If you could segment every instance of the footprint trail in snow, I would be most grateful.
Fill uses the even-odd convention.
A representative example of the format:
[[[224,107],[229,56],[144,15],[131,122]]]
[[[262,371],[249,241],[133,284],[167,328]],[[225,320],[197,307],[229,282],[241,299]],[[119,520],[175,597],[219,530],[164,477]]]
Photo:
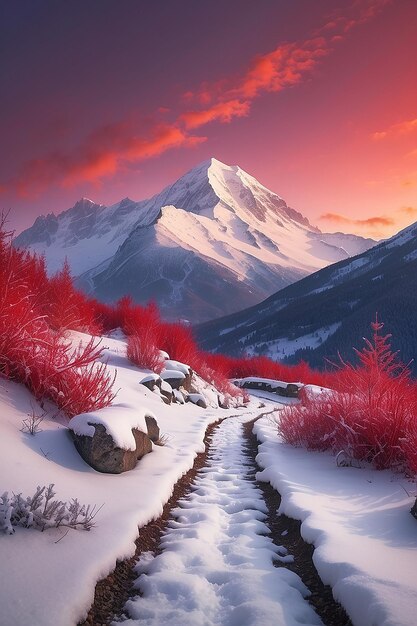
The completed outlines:
[[[246,454],[241,418],[230,418],[221,423],[213,435],[208,463],[197,475],[190,495],[182,500],[172,513],[172,518],[161,542],[162,553],[156,556],[151,553],[143,554],[136,567],[138,577],[135,586],[143,596],[127,601],[125,610],[130,619],[123,621],[123,625],[172,626],[288,626],[323,623],[304,598],[309,592],[298,576],[284,567],[274,567],[273,562],[291,559],[284,548],[275,546],[268,536],[269,530],[265,523],[267,508],[260,492],[250,474],[252,465]]]

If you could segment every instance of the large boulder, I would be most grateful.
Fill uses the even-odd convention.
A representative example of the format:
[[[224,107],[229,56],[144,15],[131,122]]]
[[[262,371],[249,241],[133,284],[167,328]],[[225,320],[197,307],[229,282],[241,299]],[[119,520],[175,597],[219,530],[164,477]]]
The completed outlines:
[[[142,457],[152,451],[152,442],[158,442],[160,434],[158,424],[152,413],[147,410],[126,404],[118,404],[93,412],[80,414],[72,418],[69,423],[69,429],[77,450],[87,464],[99,472],[117,474],[133,469]]]
[[[70,430],[77,450],[86,463],[99,472],[117,474],[133,469],[136,465],[138,460],[148,453],[152,451],[152,442],[148,435],[137,429],[132,429],[136,445],[136,450],[129,450],[123,449],[115,445],[113,438],[107,432],[105,428],[102,424],[91,424],[95,430],[94,436],[80,435]]]

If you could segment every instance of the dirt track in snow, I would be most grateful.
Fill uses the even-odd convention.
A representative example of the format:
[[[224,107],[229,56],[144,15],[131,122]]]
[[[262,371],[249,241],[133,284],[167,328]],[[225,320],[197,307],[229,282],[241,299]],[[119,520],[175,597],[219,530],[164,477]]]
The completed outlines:
[[[257,482],[255,476],[257,469],[255,458],[257,451],[256,437],[252,433],[252,423],[243,424],[242,434],[243,438],[239,471],[244,473],[245,490],[252,489],[250,493],[258,495],[260,502],[256,506],[263,521],[270,529],[269,538],[278,548],[274,548],[278,558],[274,561],[275,567],[284,567],[298,574],[310,591],[309,602],[324,623],[330,626],[349,626],[350,622],[344,611],[333,599],[330,588],[324,586],[319,577],[311,560],[313,549],[301,539],[299,530],[300,526],[299,522],[276,514],[280,499],[280,495],[267,484]],[[135,614],[134,606],[139,607],[136,614],[140,616],[140,592],[132,587],[137,576],[133,569],[142,554],[151,552],[155,555],[161,555],[163,550],[164,536],[169,526],[175,525],[176,521],[171,514],[184,500],[189,511],[190,493],[199,488],[198,484],[216,452],[213,448],[213,436],[222,424],[210,426],[206,435],[206,451],[197,456],[194,466],[177,484],[169,501],[165,506],[162,516],[140,529],[135,557],[118,563],[113,573],[97,584],[94,603],[86,620],[82,622],[82,626],[109,624],[115,619],[126,616],[123,611],[126,600],[133,601],[131,611]],[[213,622],[219,625],[232,623],[227,608],[227,595],[216,618],[225,621]],[[294,557],[293,562],[285,563],[285,559],[286,553]],[[234,497],[238,500],[242,495],[235,491]],[[187,558],[183,565],[187,569]],[[271,625],[279,623],[271,621]],[[155,626],[160,623],[155,621]],[[177,509],[175,515],[179,514]]]

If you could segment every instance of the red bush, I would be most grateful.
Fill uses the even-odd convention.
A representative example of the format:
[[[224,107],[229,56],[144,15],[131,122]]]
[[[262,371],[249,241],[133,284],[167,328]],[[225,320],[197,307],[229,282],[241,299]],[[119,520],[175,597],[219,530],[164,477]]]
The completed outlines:
[[[174,359],[187,364],[197,370],[200,363],[200,354],[192,335],[191,330],[187,327],[179,323],[161,323],[158,328],[157,336],[158,340],[158,346],[169,354],[170,358]]]
[[[157,373],[161,372],[164,366],[164,361],[158,348],[156,348],[154,341],[154,335],[151,330],[148,334],[145,329],[138,334],[128,336],[127,349],[127,356],[130,361],[139,367],[152,370]]]
[[[372,341],[367,340],[364,349],[357,352],[360,363],[357,367],[343,361],[334,379],[336,389],[316,398],[304,396],[301,405],[288,407],[281,412],[279,431],[286,442],[319,450],[330,449],[336,452],[342,450],[351,457],[372,463],[377,469],[396,468],[411,472],[416,471],[416,457],[415,448],[417,425],[417,384],[411,380],[409,369],[397,360],[397,354],[390,351],[390,335],[380,336],[382,325],[377,319],[372,325],[373,333]]]
[[[0,374],[23,383],[31,390],[38,399],[49,398],[68,415],[100,408],[109,404],[113,398],[111,390],[113,381],[105,369],[104,365],[94,365],[102,352],[92,341],[86,346],[73,350],[70,343],[64,341],[50,327],[47,322],[47,317],[42,311],[43,304],[42,300],[49,287],[43,261],[34,256],[13,248],[7,235],[0,224]]]
[[[92,339],[84,346],[79,345],[75,350],[71,344],[55,334],[51,334],[48,342],[39,346],[36,341],[32,344],[32,350],[28,351],[27,358],[27,377],[23,380],[38,399],[48,398],[54,402],[64,413],[70,417],[79,413],[100,409],[110,405],[115,395],[112,391],[115,378],[110,375],[103,363],[96,363],[101,355],[101,350]]]
[[[98,322],[94,306],[94,301],[90,300],[83,294],[75,289],[73,283],[68,262],[65,260],[62,269],[55,274],[49,281],[48,288],[44,295],[43,302],[43,312],[46,314],[49,325],[54,329],[60,331],[69,329],[84,332],[91,334],[100,334],[102,329],[101,325]]]

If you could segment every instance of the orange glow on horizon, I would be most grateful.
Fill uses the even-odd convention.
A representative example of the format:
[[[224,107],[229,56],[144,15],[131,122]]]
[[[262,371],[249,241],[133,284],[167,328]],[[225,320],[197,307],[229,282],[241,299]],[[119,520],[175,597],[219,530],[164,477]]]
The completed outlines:
[[[188,84],[188,89],[178,82],[175,89],[163,89],[163,95],[147,109],[121,107],[110,123],[91,117],[90,124],[77,126],[77,119],[72,120],[77,133],[58,120],[50,138],[42,137],[50,148],[37,152],[37,141],[32,142],[32,151],[6,169],[11,173],[0,178],[0,193],[11,205],[20,198],[27,202],[48,197],[88,195],[92,186],[102,194],[99,202],[106,204],[116,201],[118,192],[141,199],[159,190],[198,162],[214,156],[230,164],[238,164],[325,230],[341,227],[360,234],[379,238],[389,236],[417,217],[417,165],[417,99],[412,80],[412,54],[406,54],[406,38],[415,45],[411,22],[404,10],[404,21],[399,20],[399,10],[392,0],[352,0],[335,4],[329,12],[320,10],[320,2],[315,6],[316,20],[291,39],[281,36],[269,41],[265,52],[252,52],[245,58],[245,46],[231,37],[230,46],[240,46],[241,62],[219,75],[217,68],[201,67],[202,77]],[[144,80],[137,92],[142,96],[154,86]],[[379,53],[383,46],[390,46],[382,69]],[[400,40],[392,29],[396,16],[402,28]],[[402,46],[401,59],[392,54]],[[163,158],[175,149],[175,159]]]

